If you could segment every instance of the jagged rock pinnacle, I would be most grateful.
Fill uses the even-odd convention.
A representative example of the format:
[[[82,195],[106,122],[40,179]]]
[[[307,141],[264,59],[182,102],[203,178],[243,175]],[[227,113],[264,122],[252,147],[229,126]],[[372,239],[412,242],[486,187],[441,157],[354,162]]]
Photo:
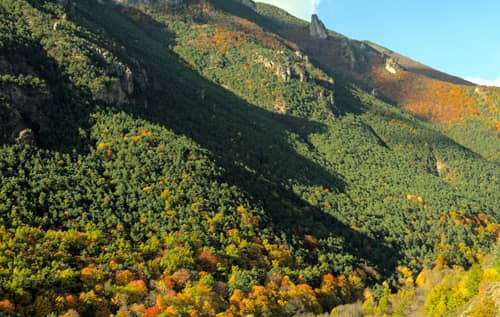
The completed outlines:
[[[313,14],[311,19],[311,23],[309,28],[310,32],[310,36],[317,39],[327,39],[328,37],[327,31],[325,26],[323,23],[316,14]]]

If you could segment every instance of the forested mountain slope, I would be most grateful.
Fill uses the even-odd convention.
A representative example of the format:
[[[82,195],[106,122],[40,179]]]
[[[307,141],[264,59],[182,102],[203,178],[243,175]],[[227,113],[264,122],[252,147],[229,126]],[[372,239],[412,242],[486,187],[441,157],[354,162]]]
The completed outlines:
[[[326,67],[305,52],[301,45],[279,35],[283,27],[297,22],[265,13],[260,3],[256,8],[232,1],[170,1],[138,6],[124,6],[105,1],[0,0],[0,272],[0,312],[13,315],[38,316],[65,314],[69,316],[293,316],[305,313],[327,313],[339,305],[365,299],[367,287],[375,289],[375,299],[383,298],[385,286],[398,289],[402,273],[416,274],[426,267],[459,265],[467,268],[489,251],[499,232],[500,166],[455,142],[431,124],[366,92],[366,87]]]
[[[393,104],[401,106],[417,116],[432,122],[442,131],[460,143],[488,159],[497,161],[500,156],[500,148],[498,141],[500,134],[500,88],[478,86],[459,78],[438,71],[369,41],[355,41],[329,30],[330,37],[326,39],[311,38],[307,24],[279,9],[265,4],[258,4],[258,12],[270,20],[278,22],[274,30],[287,39],[292,41],[313,58],[326,70],[356,81],[373,95],[384,98]]]

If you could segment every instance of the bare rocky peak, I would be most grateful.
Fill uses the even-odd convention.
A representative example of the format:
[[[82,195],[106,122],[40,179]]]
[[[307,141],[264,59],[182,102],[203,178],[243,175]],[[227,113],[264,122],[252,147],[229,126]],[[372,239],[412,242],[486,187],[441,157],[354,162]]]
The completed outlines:
[[[325,26],[323,23],[316,14],[313,14],[311,19],[311,23],[309,28],[310,32],[310,36],[317,39],[327,39],[328,37],[327,31]]]

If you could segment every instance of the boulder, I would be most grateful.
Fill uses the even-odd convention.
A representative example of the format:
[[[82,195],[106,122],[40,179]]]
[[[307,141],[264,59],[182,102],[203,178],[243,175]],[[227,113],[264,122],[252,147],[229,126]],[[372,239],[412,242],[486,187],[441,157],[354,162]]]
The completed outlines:
[[[311,20],[310,27],[309,25],[310,36],[316,39],[327,39],[328,37],[327,31],[325,26],[323,23],[316,14],[313,14]]]

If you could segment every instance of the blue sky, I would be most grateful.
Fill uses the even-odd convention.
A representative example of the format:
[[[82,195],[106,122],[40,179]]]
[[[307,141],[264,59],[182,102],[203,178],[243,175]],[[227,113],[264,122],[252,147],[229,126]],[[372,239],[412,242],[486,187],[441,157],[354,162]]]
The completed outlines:
[[[280,6],[296,16],[309,20],[311,14],[317,12],[327,27],[355,39],[372,41],[442,71],[484,84],[500,86],[500,0],[380,0],[376,1],[362,0],[257,0]]]

